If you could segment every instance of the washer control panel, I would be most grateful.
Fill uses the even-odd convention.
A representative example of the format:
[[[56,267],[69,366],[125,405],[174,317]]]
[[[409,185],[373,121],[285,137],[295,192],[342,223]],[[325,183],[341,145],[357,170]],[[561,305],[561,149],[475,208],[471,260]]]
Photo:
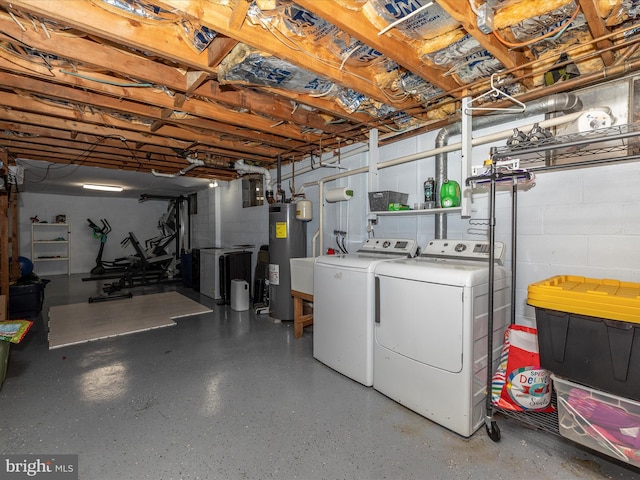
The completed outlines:
[[[489,241],[461,240],[455,240],[437,239],[428,242],[422,251],[421,257],[444,258],[466,260],[489,260],[491,249]],[[504,261],[506,246],[501,242],[494,242],[494,259],[496,263],[502,265]]]
[[[411,257],[415,257],[417,254],[417,242],[411,239],[369,238],[366,241],[358,251],[358,253],[390,254]]]

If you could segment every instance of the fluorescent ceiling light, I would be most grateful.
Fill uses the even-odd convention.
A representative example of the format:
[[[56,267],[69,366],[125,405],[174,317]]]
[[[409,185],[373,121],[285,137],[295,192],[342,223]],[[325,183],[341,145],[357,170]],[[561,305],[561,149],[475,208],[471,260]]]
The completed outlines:
[[[120,192],[124,189],[123,188],[119,186],[100,185],[94,184],[85,184],[84,183],[83,188],[91,190],[107,191],[114,192]]]

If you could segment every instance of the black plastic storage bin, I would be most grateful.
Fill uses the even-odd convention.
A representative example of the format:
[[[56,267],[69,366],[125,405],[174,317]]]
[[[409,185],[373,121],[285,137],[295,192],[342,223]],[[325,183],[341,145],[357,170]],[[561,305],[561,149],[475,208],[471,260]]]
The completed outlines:
[[[625,398],[640,401],[640,284],[607,279],[594,279],[575,276],[558,276],[529,286],[528,293],[528,303],[535,307],[541,367],[559,376],[593,388]]]
[[[624,397],[640,401],[640,325],[624,322],[536,308],[536,321],[537,325],[541,367],[558,375],[588,386]]]
[[[36,283],[18,284],[10,286],[9,291],[9,319],[36,317],[41,312],[44,299],[44,292],[46,285],[50,280],[42,279]]]

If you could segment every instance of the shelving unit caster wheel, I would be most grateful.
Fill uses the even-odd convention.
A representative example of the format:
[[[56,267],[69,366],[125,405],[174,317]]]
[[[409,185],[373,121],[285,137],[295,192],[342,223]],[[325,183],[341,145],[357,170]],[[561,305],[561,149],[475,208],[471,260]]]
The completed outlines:
[[[485,423],[485,427],[488,435],[491,440],[495,442],[499,442],[501,438],[500,430],[497,424],[497,422],[493,421],[491,421],[490,425]]]

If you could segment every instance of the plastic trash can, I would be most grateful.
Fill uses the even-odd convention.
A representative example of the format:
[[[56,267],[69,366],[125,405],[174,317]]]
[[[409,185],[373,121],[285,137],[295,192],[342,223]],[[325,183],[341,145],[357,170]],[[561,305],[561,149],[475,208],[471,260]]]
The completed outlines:
[[[245,311],[249,309],[249,303],[250,299],[249,290],[249,285],[247,281],[240,279],[233,279],[231,282],[230,298],[230,302],[232,310],[239,311]]]

